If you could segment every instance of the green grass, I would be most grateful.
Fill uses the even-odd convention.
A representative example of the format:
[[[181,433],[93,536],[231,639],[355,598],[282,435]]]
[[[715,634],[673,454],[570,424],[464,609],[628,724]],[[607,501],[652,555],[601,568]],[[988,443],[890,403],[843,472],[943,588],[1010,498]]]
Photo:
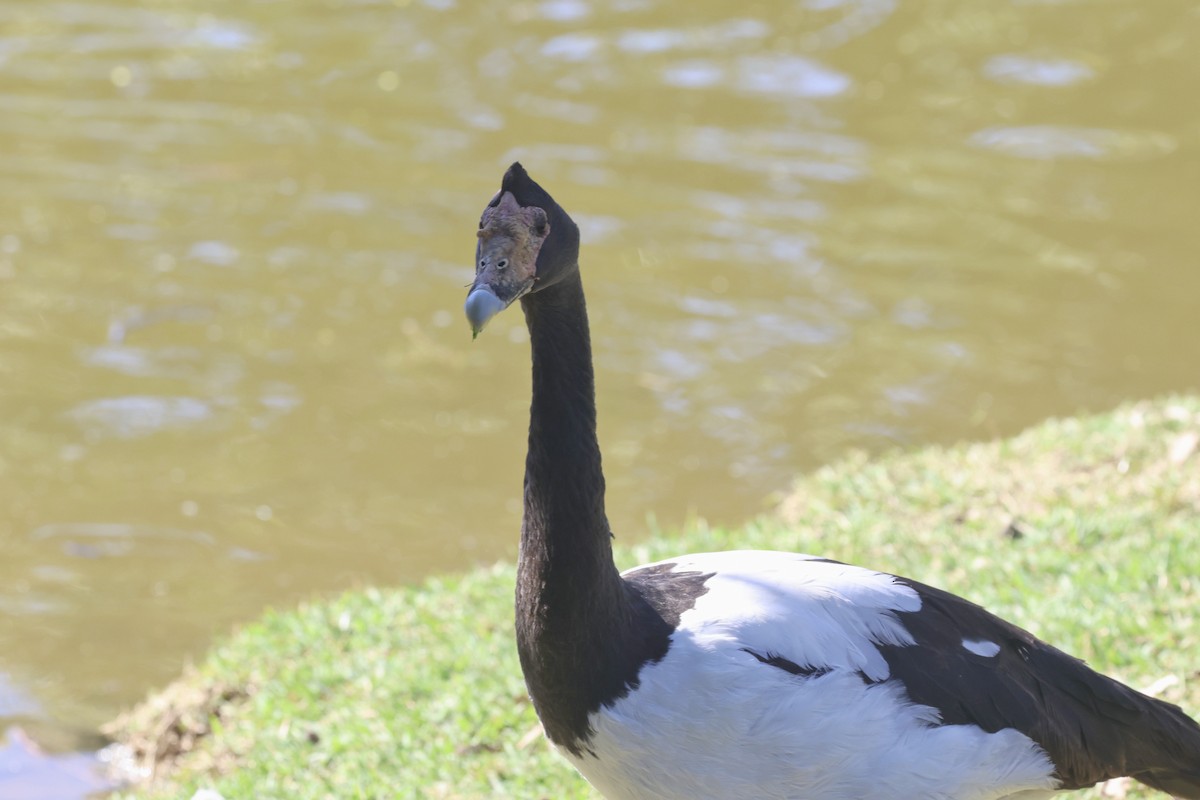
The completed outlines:
[[[1168,675],[1179,679],[1161,695],[1196,715],[1200,710],[1200,463],[1193,437],[1200,433],[1200,399],[1174,398],[1122,408],[1108,415],[1048,422],[1011,440],[866,458],[855,455],[800,480],[775,514],[730,531],[696,526],[618,551],[622,567],[683,552],[741,548],[767,548],[812,552],[913,577],[962,594],[1139,688]],[[594,798],[586,784],[538,736],[517,662],[511,629],[514,567],[501,565],[409,588],[367,590],[265,616],[216,647],[202,665],[110,727],[158,775],[142,787],[139,798],[189,797],[197,787],[214,787],[227,798]],[[1156,796],[1133,787],[1130,798]]]

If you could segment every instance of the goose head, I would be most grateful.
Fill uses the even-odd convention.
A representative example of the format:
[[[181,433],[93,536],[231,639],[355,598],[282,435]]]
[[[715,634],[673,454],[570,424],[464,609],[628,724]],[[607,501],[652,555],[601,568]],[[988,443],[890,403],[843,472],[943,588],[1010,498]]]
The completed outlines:
[[[577,227],[565,210],[527,174],[519,163],[514,163],[505,174],[500,188],[481,215],[477,237],[475,278],[469,290],[464,309],[474,337],[480,333],[491,318],[523,296],[547,289],[578,270],[579,233]]]

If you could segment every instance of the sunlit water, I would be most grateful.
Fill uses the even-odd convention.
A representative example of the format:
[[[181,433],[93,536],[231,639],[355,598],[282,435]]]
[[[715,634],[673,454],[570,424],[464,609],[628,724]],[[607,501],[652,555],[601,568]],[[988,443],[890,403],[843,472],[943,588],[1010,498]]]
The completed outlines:
[[[515,554],[528,393],[528,346],[519,311],[506,312],[473,344],[461,312],[478,214],[510,161],[519,157],[581,224],[611,516],[618,537],[643,536],[650,515],[667,528],[693,515],[735,523],[763,510],[792,477],[856,447],[872,450],[1006,435],[1040,419],[1200,385],[1200,272],[1196,265],[1200,195],[1200,12],[1189,3],[835,0],[748,4],[660,1],[184,3],[11,2],[0,5],[0,704],[0,720],[38,721],[84,732],[173,675],[231,623],[308,595],[366,583],[394,584]]]

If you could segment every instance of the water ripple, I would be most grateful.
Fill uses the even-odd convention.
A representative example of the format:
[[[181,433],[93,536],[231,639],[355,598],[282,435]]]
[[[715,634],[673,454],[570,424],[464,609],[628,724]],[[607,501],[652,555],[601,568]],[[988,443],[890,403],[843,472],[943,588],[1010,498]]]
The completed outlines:
[[[1167,134],[1148,131],[1123,131],[1107,129],[1046,125],[1011,127],[992,127],[977,132],[969,137],[969,142],[975,146],[1023,158],[1043,160],[1064,159],[1115,160],[1142,160],[1167,155],[1176,149],[1176,141]]]
[[[663,79],[666,84],[688,89],[706,88],[717,84],[724,78],[724,70],[721,66],[710,60],[700,59],[691,59],[666,67],[663,71]]]
[[[1045,86],[1062,87],[1072,85],[1093,78],[1095,73],[1086,64],[1066,59],[1041,59],[1015,54],[1006,54],[993,57],[984,64],[983,71],[989,77],[1000,82],[1035,84]]]
[[[824,98],[843,94],[853,83],[848,76],[810,59],[797,56],[772,54],[742,56],[735,64],[732,82],[737,90],[744,93],[809,98]],[[662,73],[664,82],[681,88],[702,89],[724,83],[729,78],[725,67],[710,59],[689,59],[667,66]]]
[[[579,33],[569,33],[552,38],[543,44],[541,52],[545,57],[569,61],[585,61],[592,57],[600,48],[601,40],[594,35]]]
[[[626,52],[642,54],[663,52],[680,47],[687,41],[687,37],[682,31],[671,29],[636,29],[623,32],[617,39],[617,47]]]
[[[185,378],[196,376],[200,371],[207,356],[197,349],[189,347],[177,347],[153,349],[127,346],[119,344],[111,344],[84,350],[80,359],[88,365],[114,371],[121,374],[137,377],[162,377]]]
[[[592,10],[587,3],[582,0],[545,0],[539,7],[540,14],[545,19],[560,22],[576,21],[590,16]]]
[[[122,523],[85,522],[81,523],[49,523],[34,529],[29,535],[33,541],[57,541],[63,553],[71,558],[95,559],[127,556],[136,550],[140,556],[153,555],[170,558],[179,558],[181,547],[213,547],[214,538],[202,531]]]
[[[848,76],[807,58],[788,55],[756,55],[742,58],[738,64],[738,88],[746,92],[810,98],[832,97],[843,93],[850,87],[852,81]]]
[[[213,410],[209,403],[192,397],[135,396],[101,398],[83,403],[68,411],[68,416],[89,433],[95,435],[106,435],[124,439],[140,438],[164,431],[193,428],[213,418]]]
[[[213,240],[196,242],[190,247],[187,256],[191,259],[217,266],[229,266],[235,263],[240,257],[240,253],[237,248],[224,242]]]

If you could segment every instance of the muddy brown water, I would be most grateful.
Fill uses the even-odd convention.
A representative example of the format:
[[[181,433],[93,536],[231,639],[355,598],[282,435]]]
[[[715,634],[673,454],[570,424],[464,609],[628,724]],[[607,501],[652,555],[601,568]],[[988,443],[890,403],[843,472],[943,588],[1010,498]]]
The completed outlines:
[[[200,657],[212,636],[270,606],[362,584],[399,584],[515,554],[529,375],[522,316],[510,310],[473,344],[461,311],[478,213],[516,157],[574,214],[582,229],[611,517],[620,538],[697,516],[734,524],[764,510],[793,477],[856,447],[877,450],[1008,434],[1048,416],[1107,408],[1126,399],[1200,388],[1200,225],[1200,11],[1186,2],[800,0],[790,3],[640,0],[313,2],[46,2],[0,4],[0,720],[87,731]]]

